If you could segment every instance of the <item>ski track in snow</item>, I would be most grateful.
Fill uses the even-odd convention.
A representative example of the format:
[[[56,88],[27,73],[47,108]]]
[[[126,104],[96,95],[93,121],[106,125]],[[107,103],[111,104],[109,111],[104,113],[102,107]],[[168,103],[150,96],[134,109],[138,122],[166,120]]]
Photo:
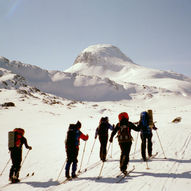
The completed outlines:
[[[109,150],[108,156],[108,160],[109,161],[105,162],[102,174],[102,178],[98,179],[97,178],[101,167],[101,163],[97,166],[80,175],[79,178],[60,185],[54,179],[57,175],[47,181],[40,181],[36,180],[38,173],[36,173],[34,177],[30,177],[20,183],[16,185],[9,185],[1,190],[5,191],[7,190],[11,191],[16,189],[27,190],[42,190],[50,191],[73,190],[74,188],[79,191],[83,190],[113,190],[115,189],[120,190],[125,189],[138,191],[147,190],[177,190],[172,185],[183,185],[181,179],[189,179],[191,178],[189,169],[190,161],[189,162],[190,152],[191,132],[187,133],[177,134],[180,130],[176,128],[172,135],[173,139],[164,139],[165,132],[161,135],[160,129],[158,130],[163,146],[166,145],[164,149],[167,159],[164,159],[164,155],[162,151],[159,143],[157,139],[156,132],[153,132],[153,147],[154,151],[158,151],[159,153],[157,157],[148,162],[149,170],[146,169],[146,164],[141,160],[140,149],[140,139],[139,134],[135,152],[135,141],[133,142],[130,155],[129,170],[134,164],[136,169],[132,173],[119,183],[116,183],[117,179],[116,176],[119,172],[119,162],[120,150],[118,145],[117,140],[114,140],[112,154],[112,158],[109,158],[111,154]],[[166,129],[166,133],[170,134],[170,127]],[[64,170],[62,175],[59,181],[63,180]],[[81,145],[80,151],[84,150],[83,149],[83,145]],[[186,189],[181,189],[187,191],[189,186],[187,186]],[[134,134],[134,138],[136,138],[137,134]],[[184,140],[179,138],[184,137]],[[99,144],[97,141],[98,148],[99,148]],[[96,153],[99,154],[99,149]],[[1,187],[4,185],[1,182]],[[80,154],[78,158],[80,161]],[[187,180],[185,184],[188,184]],[[35,166],[38,165],[36,162]],[[91,162],[89,165],[92,166]],[[47,116],[47,112],[45,112]]]

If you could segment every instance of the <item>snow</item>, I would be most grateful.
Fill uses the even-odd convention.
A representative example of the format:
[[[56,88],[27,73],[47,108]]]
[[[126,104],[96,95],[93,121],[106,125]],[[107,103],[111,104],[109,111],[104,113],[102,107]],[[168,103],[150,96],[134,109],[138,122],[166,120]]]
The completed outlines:
[[[0,104],[11,102],[15,103],[15,107],[4,107],[0,105],[1,136],[0,139],[0,174],[9,158],[8,147],[8,132],[14,129],[20,127],[25,129],[25,136],[32,148],[21,169],[20,174],[20,178],[25,177],[29,173],[35,172],[34,176],[29,177],[21,181],[21,183],[5,186],[8,182],[9,171],[11,164],[10,162],[0,178],[0,191],[13,191],[17,190],[24,191],[50,191],[75,190],[79,191],[100,190],[120,190],[147,191],[151,190],[162,191],[189,191],[191,188],[191,139],[190,116],[191,107],[190,90],[190,78],[173,72],[159,71],[147,68],[135,64],[129,61],[124,63],[124,59],[119,65],[120,71],[116,72],[117,63],[109,62],[110,66],[106,66],[104,61],[103,67],[99,65],[84,63],[75,63],[67,72],[55,71],[47,71],[31,65],[27,65],[19,62],[12,62],[0,56]],[[149,169],[146,169],[146,164],[142,161],[140,149],[141,142],[139,133],[132,131],[132,135],[134,139],[131,149],[129,166],[128,170],[135,166],[135,170],[120,183],[116,183],[117,179],[116,176],[119,172],[119,167],[120,149],[116,138],[108,151],[108,160],[105,162],[102,174],[102,178],[97,179],[101,166],[101,162],[95,167],[90,168],[76,179],[61,185],[58,183],[65,179],[63,170],[58,181],[57,179],[60,171],[65,162],[66,158],[65,147],[64,143],[68,127],[70,123],[76,123],[79,119],[82,123],[81,131],[85,134],[89,134],[89,139],[85,147],[85,142],[81,141],[78,159],[78,171],[82,162],[81,170],[89,166],[94,166],[99,160],[99,140],[97,139],[95,143],[94,150],[91,152],[94,141],[95,130],[101,117],[108,116],[111,124],[117,124],[117,117],[120,112],[126,111],[130,117],[130,121],[135,122],[139,121],[140,113],[152,108],[154,121],[156,121],[157,131],[153,131],[153,153],[158,152],[159,154],[155,158],[148,162]],[[97,45],[97,50],[95,45],[88,49],[89,52],[104,55],[99,49],[106,51],[112,61],[111,54],[116,56],[120,53],[110,45]],[[180,123],[171,123],[177,117],[181,117]],[[23,160],[28,150],[23,145]],[[84,146],[85,148],[85,156],[81,162]],[[71,72],[73,67],[77,67],[75,72]],[[91,67],[96,68],[95,72],[92,72]],[[111,52],[107,48],[117,51]],[[89,164],[88,159],[91,154]],[[124,67],[125,63],[129,66]],[[118,56],[119,59],[124,56]],[[76,100],[77,97],[81,99]]]
[[[1,137],[0,141],[1,151],[1,158],[0,169],[3,169],[9,157],[7,146],[7,132],[16,127],[21,127],[25,129],[25,136],[28,140],[29,145],[33,147],[22,167],[20,177],[22,177],[29,173],[35,172],[35,175],[24,180],[19,184],[10,185],[0,190],[23,190],[27,191],[34,190],[81,190],[108,190],[113,189],[122,190],[180,190],[189,190],[191,185],[190,176],[191,147],[190,149],[191,132],[189,122],[191,105],[190,100],[184,98],[170,97],[167,96],[165,99],[157,98],[151,102],[142,100],[134,101],[104,102],[94,103],[96,102],[73,102],[69,100],[60,100],[62,104],[51,105],[43,103],[41,96],[37,95],[39,99],[31,98],[26,98],[22,101],[19,94],[14,90],[4,90],[0,92],[1,94],[0,103],[11,101],[15,103],[16,107],[6,109],[2,107],[0,111],[1,127]],[[156,132],[153,132],[153,153],[158,151],[159,153],[157,157],[148,163],[150,169],[146,170],[146,164],[141,160],[140,147],[140,139],[139,134],[137,145],[135,151],[135,142],[137,137],[137,133],[133,132],[134,141],[131,150],[129,169],[135,164],[135,171],[130,174],[130,176],[120,183],[115,183],[117,179],[115,176],[119,173],[119,164],[120,150],[116,138],[113,143],[112,157],[105,163],[101,179],[97,179],[101,164],[94,168],[79,176],[79,178],[66,184],[60,185],[57,179],[59,173],[66,159],[64,142],[68,125],[75,122],[79,119],[82,123],[82,132],[89,134],[89,139],[87,143],[82,169],[99,161],[99,142],[97,139],[88,166],[87,162],[94,140],[94,133],[101,116],[109,116],[111,124],[116,124],[118,112],[127,111],[130,116],[130,120],[134,122],[139,120],[139,112],[152,107],[154,115],[154,120],[157,121],[158,133],[167,159],[164,159],[164,155],[161,148]],[[9,164],[2,176],[0,180],[0,188],[8,182]],[[80,167],[83,149],[85,144],[81,140],[80,150],[78,158]],[[176,124],[170,123],[177,116],[182,116],[182,121]],[[60,181],[64,180],[64,169],[59,180]],[[23,148],[23,159],[26,154],[27,149]],[[108,156],[112,155],[110,149]]]

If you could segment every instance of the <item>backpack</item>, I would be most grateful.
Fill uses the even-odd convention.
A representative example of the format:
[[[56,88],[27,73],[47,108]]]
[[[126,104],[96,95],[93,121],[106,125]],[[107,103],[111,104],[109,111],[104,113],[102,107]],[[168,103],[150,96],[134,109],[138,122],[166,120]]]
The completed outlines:
[[[153,115],[152,110],[148,110],[147,114],[148,112],[148,116],[149,120],[148,118],[149,121],[148,121],[150,129],[151,127],[152,129],[154,125],[153,120]]]
[[[100,121],[100,124],[98,128],[98,135],[101,136],[107,136],[108,134],[108,118],[106,117],[102,117]]]
[[[123,118],[119,124],[118,139],[119,143],[125,142],[129,142],[132,141],[132,137],[130,133],[130,128],[129,128],[127,119],[124,118],[124,120]]]
[[[140,121],[142,125],[143,129],[142,127],[142,132],[145,134],[150,134],[151,132],[151,128],[149,126],[149,116],[147,112],[145,111],[143,112],[141,112],[141,116],[140,119],[141,117]]]
[[[66,146],[71,146],[72,147],[76,146],[76,136],[77,128],[75,124],[70,124],[67,132],[66,142]]]
[[[8,135],[8,145],[9,149],[11,149],[17,147],[17,148],[21,147],[21,140],[23,136],[25,131],[23,130],[25,129],[19,128],[15,128],[14,130],[9,132]]]
[[[101,136],[107,136],[108,134],[108,124],[104,122],[103,122],[99,125],[98,130],[98,135]]]

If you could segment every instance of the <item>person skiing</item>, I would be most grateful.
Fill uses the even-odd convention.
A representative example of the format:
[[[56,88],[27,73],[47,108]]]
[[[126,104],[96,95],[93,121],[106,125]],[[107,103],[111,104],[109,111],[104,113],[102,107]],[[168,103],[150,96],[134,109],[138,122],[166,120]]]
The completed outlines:
[[[96,139],[98,135],[99,136],[100,146],[100,158],[104,163],[106,159],[107,150],[108,134],[108,129],[112,130],[112,132],[114,128],[109,122],[108,117],[102,117],[100,120],[99,125],[96,129],[95,135],[95,139]]]
[[[78,160],[77,160],[79,148],[80,140],[81,139],[85,141],[87,141],[89,137],[87,133],[87,135],[84,135],[80,130],[81,126],[81,122],[78,121],[76,124],[70,124],[69,127],[67,134],[67,137],[65,143],[66,150],[67,160],[65,168],[65,174],[66,178],[71,178],[70,173],[69,174],[71,163],[72,165],[72,178],[76,178],[77,177],[76,173]]]
[[[144,161],[146,161],[147,160],[146,155],[146,144],[147,146],[148,156],[151,157],[152,155],[152,138],[153,134],[152,133],[152,128],[153,130],[157,130],[157,129],[154,124],[153,121],[151,125],[149,125],[149,116],[148,112],[144,111],[142,112],[141,112],[140,116],[140,120],[138,126],[140,128],[141,134],[140,134],[142,142],[141,145],[141,154]]]
[[[113,140],[114,135],[118,132],[118,140],[120,147],[121,151],[120,162],[120,168],[121,172],[125,174],[127,173],[126,169],[129,162],[129,156],[132,143],[133,136],[132,138],[131,133],[131,129],[132,129],[136,131],[140,131],[140,129],[133,124],[133,123],[129,121],[129,117],[127,113],[125,112],[123,112],[118,115],[118,117],[119,121],[113,131],[109,140],[111,143]]]
[[[19,172],[21,167],[22,155],[22,145],[24,144],[27,149],[32,150],[32,147],[28,145],[27,140],[24,136],[25,130],[21,128],[16,128],[12,131],[15,132],[15,146],[11,148],[9,148],[10,152],[10,156],[12,161],[12,164],[9,175],[9,180],[13,183],[15,183],[20,182],[19,177]]]

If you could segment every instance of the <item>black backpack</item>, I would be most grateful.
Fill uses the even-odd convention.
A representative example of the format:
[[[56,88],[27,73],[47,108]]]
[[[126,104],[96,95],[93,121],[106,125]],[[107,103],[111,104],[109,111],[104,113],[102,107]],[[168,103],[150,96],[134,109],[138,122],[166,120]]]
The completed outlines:
[[[108,123],[104,122],[101,122],[101,123],[98,128],[98,135],[101,136],[107,136],[108,134]]]
[[[66,147],[69,147],[67,146],[71,147],[75,147],[76,145],[77,140],[76,139],[76,134],[77,128],[75,124],[70,124],[70,125],[67,132],[66,142],[64,143],[66,143]]]
[[[128,125],[128,121],[126,121],[125,117],[123,121],[123,118],[120,123],[117,125],[119,125],[118,138],[119,143],[128,142],[132,141],[132,137],[130,133],[130,129]]]

